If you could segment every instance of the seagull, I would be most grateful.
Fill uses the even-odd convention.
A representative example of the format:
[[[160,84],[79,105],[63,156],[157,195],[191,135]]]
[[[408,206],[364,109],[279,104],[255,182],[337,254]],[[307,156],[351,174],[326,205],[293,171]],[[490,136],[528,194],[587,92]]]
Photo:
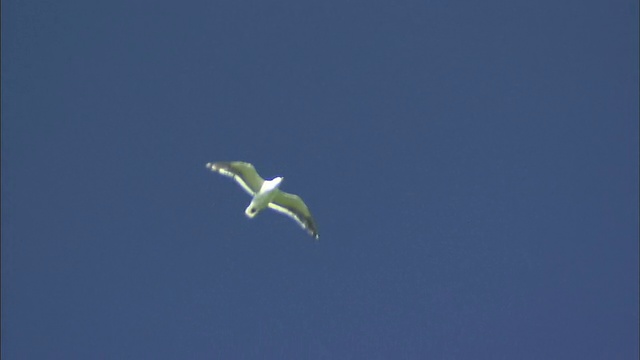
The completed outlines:
[[[206,166],[210,170],[232,178],[248,193],[254,197],[245,211],[246,216],[250,218],[254,217],[267,207],[290,217],[297,221],[299,225],[317,240],[319,237],[316,225],[308,208],[299,196],[279,190],[284,177],[276,177],[271,180],[264,180],[257,172],[252,164],[238,161],[232,162],[223,162],[207,163]]]

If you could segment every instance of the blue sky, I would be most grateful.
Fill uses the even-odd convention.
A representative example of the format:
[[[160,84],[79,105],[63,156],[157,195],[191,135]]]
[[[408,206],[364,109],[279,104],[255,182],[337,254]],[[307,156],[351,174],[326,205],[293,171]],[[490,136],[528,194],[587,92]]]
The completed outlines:
[[[256,358],[289,359],[638,359],[638,117],[638,3],[634,1],[497,1],[481,2],[421,1],[210,1],[172,2],[3,1],[2,12],[2,359],[144,358],[165,359]],[[283,190],[302,195],[318,223],[320,242],[316,243],[290,219],[268,211],[249,221],[243,213],[250,199],[229,179],[206,171],[207,161],[252,161],[264,177],[285,176]]]

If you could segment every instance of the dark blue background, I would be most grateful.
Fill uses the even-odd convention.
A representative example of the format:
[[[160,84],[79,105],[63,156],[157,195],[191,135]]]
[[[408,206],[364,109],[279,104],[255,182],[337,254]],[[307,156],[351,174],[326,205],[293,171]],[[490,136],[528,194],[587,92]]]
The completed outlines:
[[[638,359],[638,327],[638,2],[629,0],[465,1],[134,1],[5,1],[2,6],[2,359],[203,359],[207,358],[350,359]],[[251,161],[265,178],[284,174],[283,190],[302,195],[318,222],[321,242],[316,243],[290,219],[269,211],[249,221],[243,212],[250,199],[232,180],[209,172],[204,163],[230,160]]]

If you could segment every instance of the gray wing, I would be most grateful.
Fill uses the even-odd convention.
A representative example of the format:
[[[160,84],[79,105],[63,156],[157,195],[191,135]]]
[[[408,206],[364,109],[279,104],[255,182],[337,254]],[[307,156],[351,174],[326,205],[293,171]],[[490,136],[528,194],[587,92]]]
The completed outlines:
[[[252,164],[244,162],[234,161],[236,162],[225,162],[207,163],[207,166],[210,170],[232,178],[247,192],[252,196],[259,191],[264,181],[259,175]]]
[[[298,222],[300,226],[304,228],[308,233],[316,239],[319,238],[317,227],[308,208],[299,196],[281,191],[278,192],[273,200],[268,206],[272,209],[291,217]]]

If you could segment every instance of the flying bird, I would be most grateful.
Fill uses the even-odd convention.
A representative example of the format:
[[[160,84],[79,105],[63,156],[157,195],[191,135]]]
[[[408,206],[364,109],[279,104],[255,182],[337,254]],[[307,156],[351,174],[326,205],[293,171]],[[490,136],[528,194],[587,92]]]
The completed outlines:
[[[268,207],[276,211],[291,217],[298,222],[298,224],[317,240],[319,237],[316,225],[308,208],[299,196],[279,190],[284,177],[276,177],[271,180],[264,180],[257,172],[252,164],[238,161],[226,162],[207,163],[206,167],[213,171],[232,178],[248,193],[254,197],[245,211],[246,216],[250,218],[254,217],[264,209]]]

